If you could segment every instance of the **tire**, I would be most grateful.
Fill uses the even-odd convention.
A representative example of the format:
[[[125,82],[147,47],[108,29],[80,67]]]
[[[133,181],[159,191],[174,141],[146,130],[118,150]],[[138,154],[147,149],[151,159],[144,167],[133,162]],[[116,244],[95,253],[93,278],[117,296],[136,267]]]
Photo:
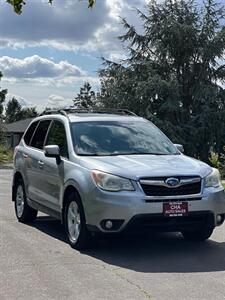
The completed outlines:
[[[87,249],[90,245],[91,238],[92,238],[90,233],[87,228],[85,216],[83,206],[81,202],[81,200],[79,196],[76,192],[72,192],[67,196],[66,203],[64,211],[64,222],[67,238],[69,243],[72,248],[79,250],[83,250]]]
[[[29,223],[34,222],[37,216],[38,211],[30,207],[27,203],[26,193],[25,190],[24,183],[22,179],[18,179],[15,184],[15,188],[14,197],[13,202],[14,200],[15,210],[16,216],[19,222],[24,223]]]
[[[212,227],[206,227],[199,230],[191,231],[182,231],[183,238],[189,241],[196,241],[196,242],[200,241],[204,241],[208,239],[209,239],[213,232],[214,228]]]

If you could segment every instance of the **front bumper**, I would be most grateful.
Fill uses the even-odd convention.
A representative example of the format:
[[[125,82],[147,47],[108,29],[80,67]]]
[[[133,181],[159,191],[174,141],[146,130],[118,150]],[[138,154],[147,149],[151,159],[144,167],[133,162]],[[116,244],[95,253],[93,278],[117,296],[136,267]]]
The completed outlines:
[[[141,191],[113,193],[102,191],[96,188],[96,189],[86,203],[85,211],[87,224],[90,230],[104,232],[119,232],[129,230],[140,231],[145,228],[156,231],[181,231],[187,229],[194,229],[203,226],[209,226],[213,227],[218,226],[217,216],[221,214],[223,221],[225,214],[225,193],[223,188],[209,188],[205,189],[200,197],[196,198],[190,196],[186,197],[182,196],[174,198],[169,197],[168,200],[166,197],[153,201],[146,196]],[[182,217],[165,217],[163,214],[163,203],[168,202],[173,202],[176,201],[188,202],[188,216]],[[108,220],[112,220],[115,225],[110,229],[106,229],[105,222]]]

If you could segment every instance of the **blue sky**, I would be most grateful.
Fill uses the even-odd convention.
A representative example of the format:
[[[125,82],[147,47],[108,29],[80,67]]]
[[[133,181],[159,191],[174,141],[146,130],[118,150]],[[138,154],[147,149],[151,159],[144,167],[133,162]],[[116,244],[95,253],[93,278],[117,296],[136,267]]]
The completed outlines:
[[[27,0],[22,15],[18,16],[13,11],[11,6],[5,3],[5,0],[0,0],[0,68],[4,76],[0,85],[8,90],[8,99],[15,95],[23,105],[35,105],[40,109],[46,106],[55,106],[67,104],[72,104],[72,100],[84,82],[88,80],[97,91],[99,84],[97,72],[101,65],[101,56],[115,60],[117,60],[124,56],[122,47],[116,37],[122,33],[119,16],[125,17],[136,25],[138,20],[133,10],[134,6],[142,10],[147,0],[97,0],[96,5],[93,10],[87,9],[87,0],[55,0],[52,6],[48,4],[48,0]]]

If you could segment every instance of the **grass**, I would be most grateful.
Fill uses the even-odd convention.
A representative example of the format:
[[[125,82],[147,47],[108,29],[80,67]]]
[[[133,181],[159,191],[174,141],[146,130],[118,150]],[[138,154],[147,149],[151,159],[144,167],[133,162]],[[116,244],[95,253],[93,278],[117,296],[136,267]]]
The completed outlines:
[[[12,149],[8,149],[1,145],[0,146],[0,164],[2,164],[9,163],[13,161],[13,153]]]

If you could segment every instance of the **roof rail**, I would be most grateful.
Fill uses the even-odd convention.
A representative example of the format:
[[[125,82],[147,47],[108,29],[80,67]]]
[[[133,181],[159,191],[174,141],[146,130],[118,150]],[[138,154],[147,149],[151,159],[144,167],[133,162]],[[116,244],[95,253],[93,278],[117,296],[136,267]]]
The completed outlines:
[[[44,110],[40,115],[41,116],[46,115],[57,114],[61,114],[65,116],[67,116],[67,114],[64,110],[60,109],[56,110],[58,109],[46,109],[48,110]]]
[[[129,110],[125,109],[113,109],[95,108],[86,109],[80,108],[74,108],[70,107],[72,108],[54,109],[48,109],[44,111],[41,115],[41,116],[45,115],[54,114],[61,114],[65,116],[66,116],[70,113],[80,114],[85,113],[89,113],[108,114],[115,114],[124,115],[137,116],[135,113]]]

